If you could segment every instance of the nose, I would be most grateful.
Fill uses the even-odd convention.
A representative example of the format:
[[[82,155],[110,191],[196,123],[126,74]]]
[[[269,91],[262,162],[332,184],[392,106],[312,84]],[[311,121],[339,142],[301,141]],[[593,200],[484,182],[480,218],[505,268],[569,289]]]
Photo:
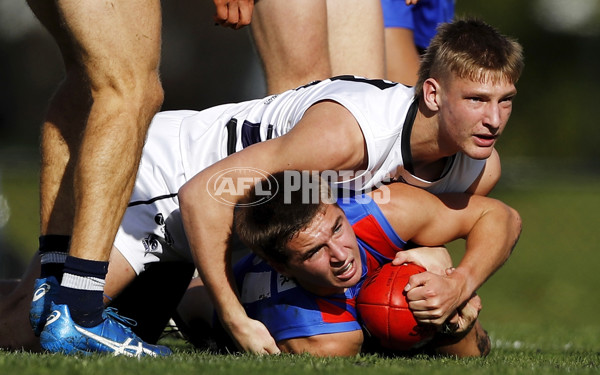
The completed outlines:
[[[501,126],[502,122],[500,104],[498,103],[494,103],[490,102],[487,106],[487,110],[486,110],[484,119],[483,120],[483,124],[490,129],[492,133],[496,133]]]
[[[341,264],[345,263],[346,260],[348,256],[348,254],[344,247],[335,243],[331,243],[329,246],[330,261],[333,265],[342,263]]]

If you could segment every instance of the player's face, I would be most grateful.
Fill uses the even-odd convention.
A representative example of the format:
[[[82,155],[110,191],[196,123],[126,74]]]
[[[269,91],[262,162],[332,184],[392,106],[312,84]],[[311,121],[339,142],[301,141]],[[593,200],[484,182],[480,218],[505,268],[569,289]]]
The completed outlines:
[[[344,289],[355,285],[360,279],[362,271],[361,259],[357,242],[354,232],[343,211],[335,205],[327,205],[325,211],[318,214],[308,227],[300,232],[288,242],[287,247],[291,255],[284,272],[288,276],[293,278],[304,288],[318,295],[326,295],[336,293],[342,293]]]
[[[512,109],[512,101],[516,93],[515,85],[504,80],[498,82],[489,80],[479,82],[466,79],[453,77],[445,80],[440,91],[440,106],[439,111],[441,143],[442,148],[446,147],[451,154],[460,151],[475,159],[485,159],[490,156],[496,141],[503,131],[509,119]]]

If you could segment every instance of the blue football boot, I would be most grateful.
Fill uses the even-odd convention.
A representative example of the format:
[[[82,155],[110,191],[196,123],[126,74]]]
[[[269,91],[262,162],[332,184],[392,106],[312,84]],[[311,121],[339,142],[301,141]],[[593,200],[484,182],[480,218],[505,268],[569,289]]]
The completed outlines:
[[[47,351],[68,354],[79,354],[108,353],[133,357],[152,356],[167,356],[173,353],[166,346],[151,345],[143,341],[121,322],[127,322],[127,318],[120,317],[113,309],[107,308],[104,314],[105,320],[97,326],[89,328],[80,326],[73,322],[67,305],[56,305],[52,302],[52,311],[49,315],[40,337],[41,346]]]
[[[50,276],[46,278],[40,278],[35,280],[33,297],[31,304],[29,317],[31,326],[36,336],[40,336],[41,331],[43,330],[46,319],[50,312],[51,307],[50,304],[58,294],[60,285],[54,276]]]

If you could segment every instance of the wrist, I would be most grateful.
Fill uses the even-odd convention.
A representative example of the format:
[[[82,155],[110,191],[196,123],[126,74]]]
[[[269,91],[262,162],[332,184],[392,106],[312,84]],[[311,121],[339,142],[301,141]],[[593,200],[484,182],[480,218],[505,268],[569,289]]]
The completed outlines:
[[[472,274],[465,268],[459,266],[452,271],[448,276],[456,282],[460,297],[460,302],[461,304],[465,302],[470,298],[477,288],[473,280]]]
[[[240,321],[243,321],[247,316],[245,311],[241,305],[237,304],[234,306],[229,306],[217,312],[220,319],[223,324],[229,327],[234,327],[238,325]]]

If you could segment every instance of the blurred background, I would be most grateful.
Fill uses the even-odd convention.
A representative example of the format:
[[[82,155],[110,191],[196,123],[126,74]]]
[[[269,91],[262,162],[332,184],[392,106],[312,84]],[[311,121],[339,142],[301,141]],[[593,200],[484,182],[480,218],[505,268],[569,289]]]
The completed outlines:
[[[519,321],[520,332],[527,332],[526,324],[553,324],[567,320],[598,349],[599,326],[595,317],[600,307],[598,292],[600,284],[597,268],[600,263],[600,70],[600,0],[506,0],[500,1],[456,0],[456,15],[480,17],[521,42],[525,49],[526,67],[519,84],[512,117],[498,146],[503,162],[503,178],[493,194],[518,209],[525,220],[523,234],[512,258],[482,289],[486,316],[495,324]],[[48,99],[62,77],[62,64],[56,45],[30,12],[23,0],[0,0],[0,278],[18,278],[38,244],[38,207],[39,129]],[[218,104],[260,97],[265,94],[265,83],[248,28],[236,31],[215,26],[212,20],[213,4],[210,0],[163,1],[163,49],[161,71],[166,96],[163,109],[201,109]]]

